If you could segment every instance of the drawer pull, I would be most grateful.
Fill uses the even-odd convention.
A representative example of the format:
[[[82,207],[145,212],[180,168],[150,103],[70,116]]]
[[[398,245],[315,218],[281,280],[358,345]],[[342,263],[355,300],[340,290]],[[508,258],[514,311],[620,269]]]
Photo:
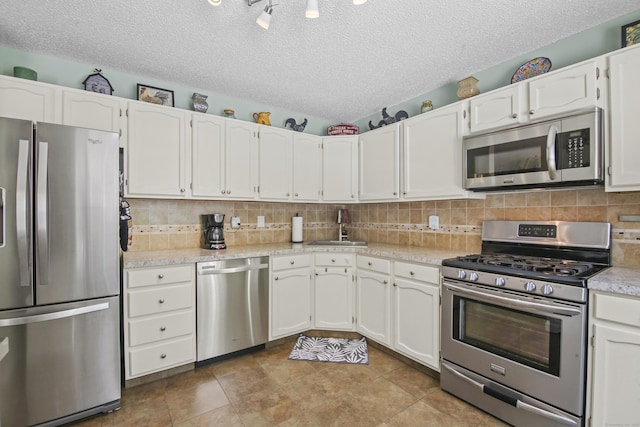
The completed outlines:
[[[164,332],[165,330],[166,332],[166,327],[165,326],[161,326],[160,329],[160,331]]]
[[[280,277],[276,276],[275,275],[274,280],[278,281],[276,280],[279,280],[279,278]]]
[[[395,283],[392,284],[394,285],[392,286],[397,287],[397,284]]]
[[[334,263],[337,261],[335,259],[331,259],[331,262]]]
[[[162,353],[160,356],[161,359],[164,359],[168,356],[164,353]]]
[[[163,279],[164,278],[164,274],[159,274],[158,277],[159,279]]]
[[[290,262],[291,265],[294,265],[295,263],[294,259],[293,261],[292,259]]]
[[[415,275],[415,272],[414,271],[410,271],[410,275],[413,276]]]
[[[370,266],[372,265],[372,262],[369,262],[367,263],[369,267]]]
[[[164,298],[160,298],[159,301],[160,304],[162,304],[166,301],[165,300]]]
[[[387,285],[385,284],[388,284],[388,282],[389,281],[385,280],[384,279],[383,284]]]

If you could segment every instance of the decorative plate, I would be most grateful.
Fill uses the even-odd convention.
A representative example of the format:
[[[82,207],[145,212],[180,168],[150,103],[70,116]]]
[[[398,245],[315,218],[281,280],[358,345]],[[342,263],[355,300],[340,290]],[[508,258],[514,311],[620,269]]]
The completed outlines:
[[[552,64],[549,58],[543,57],[539,57],[531,60],[521,65],[511,78],[511,83],[515,83],[533,77],[540,75],[547,72],[551,68]]]

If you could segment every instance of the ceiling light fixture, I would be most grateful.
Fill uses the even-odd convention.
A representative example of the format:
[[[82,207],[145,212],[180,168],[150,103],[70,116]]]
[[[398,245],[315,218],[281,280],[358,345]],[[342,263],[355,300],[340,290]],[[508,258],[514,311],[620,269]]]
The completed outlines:
[[[219,6],[221,4],[222,0],[208,0],[209,3],[214,6]]]
[[[353,4],[356,5],[361,5],[365,3],[366,3],[367,0],[353,0]]]
[[[271,0],[269,0],[269,3],[258,17],[256,20],[256,22],[258,25],[266,30],[268,30],[270,25],[272,10],[273,12],[273,6],[271,2]]]
[[[318,1],[316,0],[307,0],[307,5],[305,14],[306,18],[318,18],[319,16]]]

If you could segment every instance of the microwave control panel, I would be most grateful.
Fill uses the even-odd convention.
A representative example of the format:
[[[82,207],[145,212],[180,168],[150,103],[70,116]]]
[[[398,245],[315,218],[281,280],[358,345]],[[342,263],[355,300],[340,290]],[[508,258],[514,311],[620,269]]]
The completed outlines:
[[[589,137],[590,129],[583,129],[559,134],[557,145],[558,154],[557,158],[558,162],[558,169],[567,169],[587,167],[590,166],[590,139]]]

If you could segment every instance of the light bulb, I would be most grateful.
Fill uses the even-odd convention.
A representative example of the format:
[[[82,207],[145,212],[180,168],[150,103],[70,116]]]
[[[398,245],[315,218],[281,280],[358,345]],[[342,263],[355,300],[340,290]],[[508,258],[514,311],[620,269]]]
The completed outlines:
[[[258,25],[266,30],[268,30],[270,25],[271,17],[272,10],[273,10],[271,6],[266,6],[264,10],[259,16],[256,20],[256,22]]]
[[[366,3],[367,0],[353,0],[353,4],[356,5],[361,5],[365,3]]]
[[[219,6],[221,4],[222,0],[208,0],[209,3],[214,6]]]
[[[317,18],[319,17],[319,13],[318,4],[317,0],[307,0],[307,6],[305,14],[306,18]]]

